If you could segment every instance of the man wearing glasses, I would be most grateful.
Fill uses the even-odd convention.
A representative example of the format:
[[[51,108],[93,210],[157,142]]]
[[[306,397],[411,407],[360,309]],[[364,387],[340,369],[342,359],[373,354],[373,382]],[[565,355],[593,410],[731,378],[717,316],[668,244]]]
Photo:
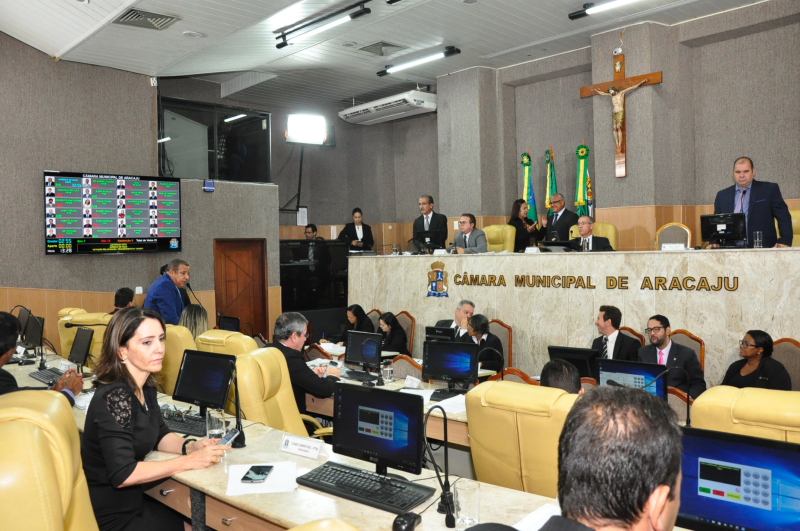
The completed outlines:
[[[473,254],[486,253],[488,250],[488,243],[484,232],[480,229],[475,228],[476,223],[476,219],[474,215],[470,213],[465,213],[461,215],[459,223],[459,231],[456,235],[454,241],[448,250],[449,253],[466,254]]]
[[[335,389],[335,383],[339,380],[340,372],[338,368],[332,367],[318,367],[312,370],[306,363],[303,357],[302,350],[308,336],[308,322],[304,316],[295,312],[287,312],[280,315],[275,322],[272,343],[268,344],[266,348],[278,348],[285,356],[296,402],[300,414],[306,414],[306,392],[322,399],[333,396]]]
[[[578,251],[615,251],[607,238],[593,235],[593,231],[594,219],[590,216],[580,216],[578,223],[579,237],[570,240],[571,247]]]
[[[552,194],[551,202],[553,213],[546,221],[542,221],[542,228],[535,232],[537,240],[560,241],[569,241],[569,231],[572,226],[578,224],[579,219],[576,213],[566,209],[564,196],[560,193]]]
[[[675,343],[670,340],[671,329],[669,319],[662,315],[654,315],[649,319],[645,333],[649,337],[651,344],[640,348],[638,352],[638,361],[648,363],[664,365],[666,370],[673,369],[665,377],[668,386],[677,388],[688,394],[691,398],[695,398],[706,390],[706,383],[704,379],[704,372],[694,351],[688,347]]]

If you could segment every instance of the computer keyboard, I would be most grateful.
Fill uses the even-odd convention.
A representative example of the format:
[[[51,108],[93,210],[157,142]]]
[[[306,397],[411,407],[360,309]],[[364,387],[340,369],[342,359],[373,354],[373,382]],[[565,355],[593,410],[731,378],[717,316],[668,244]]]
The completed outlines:
[[[435,493],[435,489],[430,487],[400,479],[384,477],[375,473],[335,463],[327,463],[297,478],[298,484],[396,514],[400,514],[410,511]]]
[[[40,382],[50,385],[52,381],[53,382],[57,381],[63,376],[64,372],[57,368],[47,368],[47,369],[35,371],[36,372],[29,373],[29,376],[35,379]]]
[[[368,382],[375,381],[378,379],[377,375],[364,371],[360,371],[356,370],[348,369],[343,376],[346,379],[362,382]]]
[[[207,430],[205,418],[198,415],[186,415],[183,420],[177,420],[174,418],[168,418],[164,419],[167,426],[171,431],[190,435],[202,437],[206,436]]]
[[[430,401],[436,402],[441,401],[461,395],[465,394],[468,390],[453,389],[455,390],[445,389],[436,389],[431,396]]]

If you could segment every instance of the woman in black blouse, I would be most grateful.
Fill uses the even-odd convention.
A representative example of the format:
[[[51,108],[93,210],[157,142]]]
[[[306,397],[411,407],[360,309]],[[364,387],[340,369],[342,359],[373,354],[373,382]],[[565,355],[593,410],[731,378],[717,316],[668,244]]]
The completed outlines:
[[[791,378],[784,366],[776,360],[772,359],[773,345],[773,340],[766,332],[759,330],[749,330],[740,342],[739,354],[742,359],[731,364],[721,384],[740,388],[751,387],[790,391],[792,391]]]
[[[157,373],[161,370],[165,349],[165,325],[160,315],[152,310],[130,306],[117,312],[108,325],[96,371],[96,391],[87,412],[82,447],[82,459],[94,512],[101,531],[179,531],[191,529],[181,515],[144,495],[143,484],[153,482],[187,470],[207,468],[219,462],[229,446],[217,446],[218,439],[201,440],[185,439],[169,431],[164,422],[156,397]],[[184,456],[158,462],[144,462],[145,456],[155,450]]]
[[[479,344],[479,356],[478,360],[482,369],[502,372],[504,363],[503,360],[504,355],[502,342],[498,337],[489,331],[489,321],[483,314],[475,314],[468,320],[468,334],[462,337],[469,337],[466,341],[470,341]]]
[[[359,304],[355,304],[347,307],[347,319],[349,323],[347,330],[352,330],[356,331],[374,333],[374,326],[371,320],[366,315],[362,307]],[[319,343],[328,343],[330,342],[324,339],[320,339]],[[338,343],[339,346],[344,346],[344,341]]]
[[[536,231],[536,226],[535,222],[528,218],[529,207],[524,199],[518,199],[513,202],[511,216],[508,224],[514,226],[516,230],[515,242],[514,247],[514,252],[524,252],[526,248],[530,245],[532,236],[530,233]]]
[[[393,313],[387,312],[380,315],[379,325],[383,333],[383,343],[382,350],[388,352],[399,352],[397,353],[408,355],[407,338],[406,333],[397,320]]]
[[[349,244],[349,250],[366,251],[371,250],[374,243],[371,227],[369,225],[362,223],[363,214],[360,208],[353,208],[352,215],[353,222],[346,224],[338,236],[338,240]]]

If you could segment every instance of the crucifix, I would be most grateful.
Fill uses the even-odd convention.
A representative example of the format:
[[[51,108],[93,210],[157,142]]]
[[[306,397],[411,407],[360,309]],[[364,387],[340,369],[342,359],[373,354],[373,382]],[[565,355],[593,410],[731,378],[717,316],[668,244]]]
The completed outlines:
[[[615,174],[617,178],[626,177],[626,137],[625,114],[625,94],[641,86],[662,83],[662,71],[625,78],[625,57],[622,51],[622,32],[620,38],[620,47],[614,50],[614,77],[612,81],[581,87],[580,92],[581,98],[589,97],[597,95],[608,96],[612,99],[612,126],[615,142]]]

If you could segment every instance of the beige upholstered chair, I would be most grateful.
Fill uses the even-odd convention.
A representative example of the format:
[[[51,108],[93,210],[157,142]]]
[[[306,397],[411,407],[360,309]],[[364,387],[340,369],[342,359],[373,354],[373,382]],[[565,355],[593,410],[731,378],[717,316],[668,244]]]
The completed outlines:
[[[792,383],[792,389],[796,388],[800,389],[800,342],[791,338],[782,338],[775,341],[772,357],[784,365],[790,375]],[[800,210],[797,215],[800,216]]]
[[[595,221],[593,228],[593,235],[607,238],[614,250],[619,250],[619,243],[618,230],[616,226],[610,223]],[[581,237],[578,229],[578,225],[573,225],[570,229],[570,238],[572,239]]]
[[[59,353],[62,357],[67,358],[71,350],[77,330],[75,327],[68,328],[64,325],[71,322],[72,316],[81,313],[86,313],[84,309],[70,307],[59,310],[58,315],[59,319],[58,324],[59,339],[61,352]],[[20,323],[24,326],[26,323]]]
[[[788,442],[796,444],[800,443],[800,393],[793,391],[782,391],[754,388],[738,388],[727,386],[717,386],[709,389],[695,399],[691,411],[693,427]]]
[[[620,332],[625,334],[638,340],[642,346],[645,346],[645,336],[637,332],[632,328],[625,326],[619,328]]]
[[[355,527],[342,519],[331,518],[327,519],[318,520],[297,526],[289,530],[291,531],[360,531]]]
[[[394,370],[394,375],[395,379],[403,379],[407,376],[411,376],[418,379],[422,380],[422,366],[415,361],[410,357],[406,355],[399,355],[392,359],[392,366]]]
[[[513,226],[506,224],[501,225],[490,225],[483,228],[487,241],[487,247],[489,252],[500,252],[504,251],[513,252],[514,248],[516,230]]]
[[[82,465],[79,433],[69,404],[60,393],[30,390],[0,395],[0,439],[9,443],[0,454],[0,512],[2,516],[2,528],[10,530],[97,531],[97,526]]]
[[[678,344],[691,348],[696,354],[700,363],[701,368],[705,368],[704,364],[705,358],[705,349],[706,351],[704,340],[684,329],[679,329],[673,331],[670,335],[670,339]]]
[[[681,244],[688,248],[692,248],[692,234],[690,228],[683,224],[678,222],[670,222],[659,228],[656,233],[655,244],[655,249],[660,251],[662,244]]]
[[[196,337],[195,342],[198,350],[208,352],[233,355],[237,356],[257,349],[258,347],[254,339],[239,332],[227,331],[228,330],[211,329]]]
[[[488,381],[508,381],[527,384],[530,385],[540,385],[540,382],[532,378],[524,372],[514,367],[508,367],[501,373],[495,374],[488,378]]]
[[[558,441],[567,415],[578,397],[559,389],[502,381],[488,381],[474,387],[466,396],[466,401],[472,458],[477,477],[480,481],[550,497],[556,497],[558,478]]]
[[[319,344],[314,343],[307,348],[304,354],[306,361],[310,361],[321,358],[331,360],[334,358],[330,354],[325,351]]]
[[[673,411],[676,413],[678,420],[681,424],[685,424],[687,415],[687,400],[689,403],[689,413],[691,416],[691,404],[695,401],[684,392],[677,388],[671,387],[667,388],[668,396],[667,394],[668,403]]]
[[[372,321],[375,332],[380,332],[380,328],[379,324],[380,316],[383,313],[380,309],[374,308],[367,312],[366,314],[368,318]]]
[[[162,369],[159,374],[163,391],[169,395],[173,395],[175,386],[185,350],[197,350],[194,339],[190,331],[186,327],[167,324],[166,329],[165,354],[162,363]]]
[[[513,363],[513,328],[499,319],[492,319],[489,323],[489,331],[500,339],[503,346],[505,366],[509,368],[514,366]]]
[[[409,312],[404,310],[395,315],[400,325],[406,333],[407,341],[407,346],[409,354],[413,354],[414,341],[416,325],[416,320]],[[379,328],[375,329],[379,331]]]

